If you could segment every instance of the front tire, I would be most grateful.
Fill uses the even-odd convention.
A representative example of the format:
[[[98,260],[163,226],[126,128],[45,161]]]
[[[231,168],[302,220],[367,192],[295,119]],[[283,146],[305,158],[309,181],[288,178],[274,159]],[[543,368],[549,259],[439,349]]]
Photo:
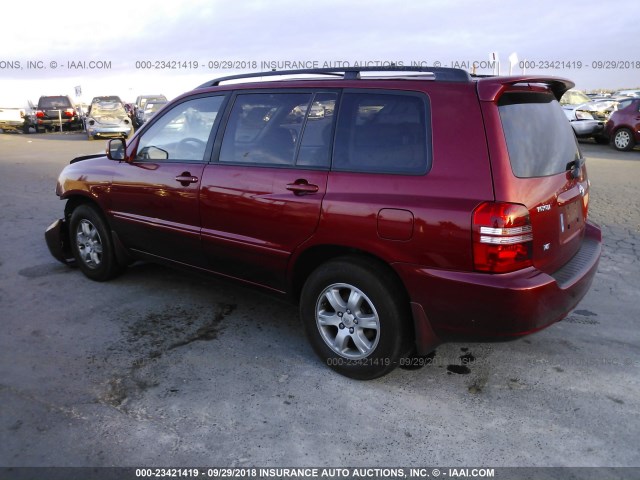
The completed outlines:
[[[341,374],[354,379],[363,380],[373,379],[389,373],[398,365],[400,358],[408,352],[411,336],[409,332],[409,303],[405,291],[390,270],[372,260],[356,257],[342,257],[321,265],[310,275],[303,288],[300,303],[300,314],[308,339],[317,355],[330,367]]]
[[[629,151],[633,149],[635,145],[633,134],[629,129],[625,128],[621,128],[615,132],[612,141],[613,147],[620,151]]]
[[[69,225],[72,252],[80,269],[89,278],[96,281],[107,281],[120,273],[122,268],[117,261],[109,228],[101,215],[94,207],[85,204],[77,207],[72,212]]]

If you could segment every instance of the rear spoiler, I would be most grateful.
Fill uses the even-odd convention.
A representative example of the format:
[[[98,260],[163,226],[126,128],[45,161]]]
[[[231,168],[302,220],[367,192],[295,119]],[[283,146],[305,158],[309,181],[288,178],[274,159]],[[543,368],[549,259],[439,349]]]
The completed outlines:
[[[556,77],[530,76],[505,76],[503,77],[493,77],[481,78],[477,80],[477,84],[478,98],[482,101],[494,102],[500,97],[502,93],[510,87],[517,85],[528,86],[531,88],[535,86],[544,86],[550,89],[558,101],[566,91],[575,86],[574,82],[567,79]]]

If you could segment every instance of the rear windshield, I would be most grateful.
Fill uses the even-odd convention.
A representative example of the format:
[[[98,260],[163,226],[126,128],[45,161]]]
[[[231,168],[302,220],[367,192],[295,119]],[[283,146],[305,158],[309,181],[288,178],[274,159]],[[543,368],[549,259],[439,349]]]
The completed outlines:
[[[503,95],[498,103],[501,120],[509,154],[512,170],[515,176],[522,178],[550,176],[566,171],[569,163],[581,158],[581,156],[575,136],[568,120],[556,99],[551,94],[511,92]]]
[[[69,101],[68,97],[62,96],[52,96],[50,97],[41,97],[39,104],[39,109],[48,109],[67,108],[71,107],[70,101]]]

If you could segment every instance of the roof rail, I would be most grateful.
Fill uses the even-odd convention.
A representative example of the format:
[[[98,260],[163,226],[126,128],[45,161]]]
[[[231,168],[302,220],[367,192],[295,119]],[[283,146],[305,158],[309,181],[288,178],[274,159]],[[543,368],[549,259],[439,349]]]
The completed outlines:
[[[382,67],[356,67],[334,68],[322,68],[291,70],[285,70],[279,71],[275,70],[269,71],[234,75],[218,78],[201,85],[196,88],[204,88],[218,86],[223,82],[232,80],[274,76],[281,76],[307,74],[315,74],[326,75],[340,78],[346,80],[357,80],[361,78],[361,72],[415,72],[432,74],[434,80],[456,82],[467,82],[471,81],[471,75],[465,70],[445,67],[397,66],[384,66]]]

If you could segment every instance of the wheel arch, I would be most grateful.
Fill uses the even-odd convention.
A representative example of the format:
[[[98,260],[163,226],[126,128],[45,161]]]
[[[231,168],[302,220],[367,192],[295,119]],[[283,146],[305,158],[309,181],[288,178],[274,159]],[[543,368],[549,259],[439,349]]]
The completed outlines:
[[[409,306],[410,300],[407,288],[399,275],[385,260],[378,256],[367,251],[347,246],[326,244],[327,245],[316,245],[309,248],[297,256],[292,267],[290,277],[290,286],[289,290],[295,301],[299,301],[304,284],[311,273],[322,264],[340,257],[350,257],[355,259],[359,259],[367,263],[376,265],[377,267],[386,271],[393,280],[402,290],[405,297],[403,300]]]
[[[133,262],[135,259],[133,255],[123,243],[118,234],[113,228],[109,219],[101,205],[93,198],[87,195],[79,194],[76,194],[63,198],[67,200],[64,211],[64,218],[68,226],[69,221],[74,210],[81,205],[89,205],[95,208],[96,212],[100,215],[108,227],[115,251],[116,258],[121,265],[127,265]]]
[[[410,340],[415,346],[418,353],[422,355],[433,351],[442,341],[435,333],[429,319],[421,305],[411,301],[409,290],[396,270],[386,261],[380,257],[367,251],[341,245],[329,245],[316,245],[307,249],[296,258],[291,270],[289,291],[296,302],[300,302],[300,296],[306,280],[316,268],[330,260],[342,257],[349,257],[361,260],[368,263],[372,262],[389,274],[390,278],[394,280],[404,296],[403,302],[406,306],[411,325],[409,329],[412,336]]]
[[[110,225],[106,216],[102,208],[96,200],[89,196],[81,194],[73,194],[63,198],[66,202],[64,210],[65,219],[69,219],[72,213],[77,207],[81,205],[86,204],[93,206],[100,214],[107,223],[109,225]]]

